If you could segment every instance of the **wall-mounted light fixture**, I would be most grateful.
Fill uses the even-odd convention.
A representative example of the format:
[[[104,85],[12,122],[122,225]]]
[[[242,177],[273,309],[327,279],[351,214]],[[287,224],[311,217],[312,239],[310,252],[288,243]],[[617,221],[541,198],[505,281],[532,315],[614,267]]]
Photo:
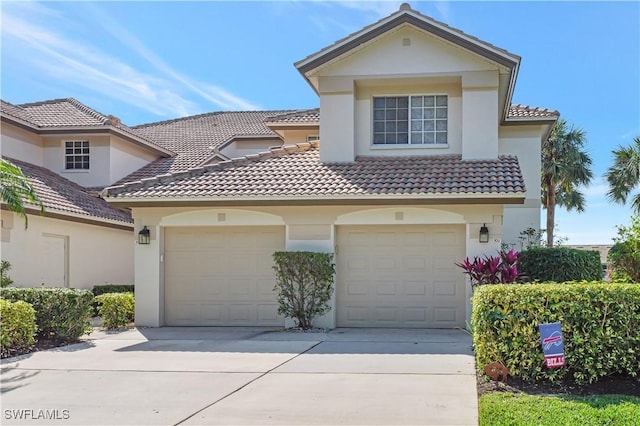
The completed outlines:
[[[142,230],[139,231],[138,236],[138,244],[145,245],[151,244],[150,243],[150,230],[146,227],[148,226],[144,226]]]
[[[485,224],[482,224],[484,225],[480,228],[479,235],[479,242],[482,243],[488,243],[489,241],[489,231]]]

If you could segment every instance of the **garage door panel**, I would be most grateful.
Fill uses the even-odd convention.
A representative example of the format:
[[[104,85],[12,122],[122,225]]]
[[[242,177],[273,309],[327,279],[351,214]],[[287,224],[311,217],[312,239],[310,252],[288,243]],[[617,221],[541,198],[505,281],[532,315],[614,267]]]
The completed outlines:
[[[423,281],[419,281],[413,282],[409,281],[405,281],[403,287],[404,290],[403,295],[408,297],[413,296],[424,296],[428,295],[427,287],[427,283]],[[407,297],[404,298],[407,299]]]
[[[278,304],[262,304],[258,306],[258,320],[261,322],[275,322],[280,321],[280,317],[278,313]]]
[[[211,324],[214,323],[220,323],[224,322],[225,318],[225,314],[226,308],[223,304],[215,303],[201,303],[200,306],[200,316],[192,319],[192,323],[200,323],[202,322]]]
[[[448,308],[444,307],[434,308],[434,320],[436,323],[444,325],[449,324],[453,325],[457,323],[459,319],[458,310],[454,307],[450,307]]]
[[[232,227],[210,228],[191,228],[165,228],[165,324],[170,325],[196,325],[213,326],[236,325],[283,325],[283,319],[277,312],[277,307],[272,252],[284,250],[284,227]]]
[[[337,231],[339,254],[337,258],[337,326],[366,327],[450,327],[464,326],[464,316],[466,304],[464,275],[456,270],[454,263],[464,257],[464,225],[429,226],[423,225],[400,225],[396,226],[340,226]]]
[[[437,281],[433,283],[433,296],[438,297],[457,296],[457,286],[455,282],[451,281]]]
[[[428,235],[424,232],[408,232],[404,234],[403,243],[405,247],[424,247],[428,240]]]
[[[374,257],[373,255],[372,264],[376,270],[380,273],[391,272],[396,271],[397,267],[397,262],[396,258],[391,256],[385,255],[379,255]]]

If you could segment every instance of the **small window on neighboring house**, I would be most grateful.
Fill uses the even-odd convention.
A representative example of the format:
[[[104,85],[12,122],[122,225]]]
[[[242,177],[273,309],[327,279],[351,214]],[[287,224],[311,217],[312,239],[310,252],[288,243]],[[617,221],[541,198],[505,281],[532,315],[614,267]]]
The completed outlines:
[[[448,95],[413,95],[410,96],[373,97],[373,145],[412,144],[447,144]]]
[[[307,138],[307,142],[319,141],[319,135],[308,135]]]
[[[88,170],[90,163],[89,141],[65,141],[65,170]]]

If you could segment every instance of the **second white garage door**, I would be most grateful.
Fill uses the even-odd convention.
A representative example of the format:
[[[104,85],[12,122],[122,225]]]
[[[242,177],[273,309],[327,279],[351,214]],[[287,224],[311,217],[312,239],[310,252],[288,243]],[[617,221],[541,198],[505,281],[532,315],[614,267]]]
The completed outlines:
[[[465,280],[462,271],[453,264],[462,260],[465,254],[463,225],[400,226],[343,226],[338,228],[337,289],[337,324],[343,327],[387,327],[442,328],[463,327],[465,323]]]
[[[185,326],[283,326],[283,318],[276,313],[278,307],[274,290],[275,279],[272,252],[284,250],[285,244],[284,227],[184,227],[182,228],[165,228],[165,325]]]

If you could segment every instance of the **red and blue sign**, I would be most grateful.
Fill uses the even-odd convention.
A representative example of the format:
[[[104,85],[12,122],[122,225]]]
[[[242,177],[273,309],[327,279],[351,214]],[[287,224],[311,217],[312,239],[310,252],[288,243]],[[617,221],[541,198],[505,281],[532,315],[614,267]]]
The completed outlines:
[[[540,324],[539,327],[541,338],[541,342],[547,368],[557,368],[565,366],[564,347],[560,321],[555,323]]]

